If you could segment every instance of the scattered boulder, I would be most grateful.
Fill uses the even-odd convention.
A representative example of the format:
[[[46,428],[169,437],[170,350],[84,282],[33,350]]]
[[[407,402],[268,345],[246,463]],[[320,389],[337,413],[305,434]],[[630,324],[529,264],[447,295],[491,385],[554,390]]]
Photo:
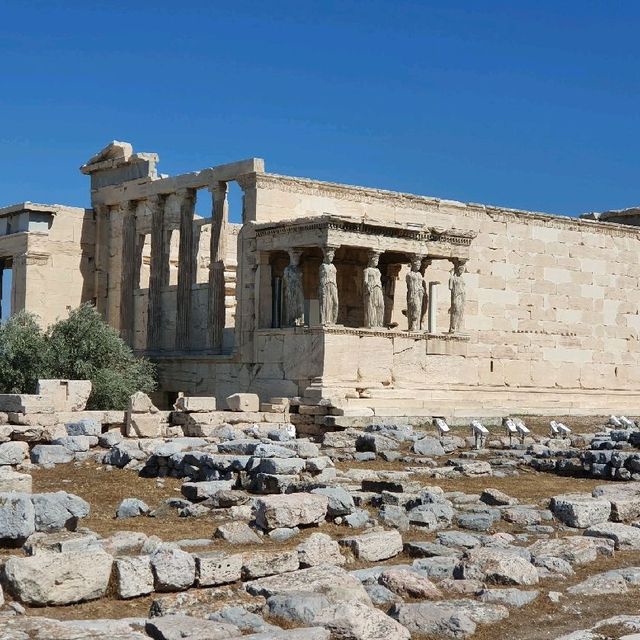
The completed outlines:
[[[51,532],[65,528],[72,531],[76,529],[79,519],[88,516],[90,509],[90,505],[80,497],[63,491],[52,493],[33,494],[32,498],[35,514],[35,525],[36,531]]]
[[[121,519],[131,518],[141,516],[148,515],[152,509],[144,502],[136,498],[126,498],[121,502],[116,511],[116,518]]]
[[[415,454],[423,456],[442,456],[446,453],[441,443],[436,437],[427,436],[415,441],[412,448]]]

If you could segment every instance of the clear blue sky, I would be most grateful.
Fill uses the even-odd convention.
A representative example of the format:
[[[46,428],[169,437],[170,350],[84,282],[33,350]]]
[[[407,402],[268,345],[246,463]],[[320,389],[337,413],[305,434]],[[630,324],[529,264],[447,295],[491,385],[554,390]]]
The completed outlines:
[[[304,2],[108,1],[0,1],[0,206],[24,200],[89,205],[88,179],[78,172],[79,165],[113,138],[132,142],[136,150],[160,153],[160,171],[173,174],[253,156],[264,157],[269,171],[449,198],[567,214],[640,205],[640,73],[638,37],[640,2],[538,1]]]

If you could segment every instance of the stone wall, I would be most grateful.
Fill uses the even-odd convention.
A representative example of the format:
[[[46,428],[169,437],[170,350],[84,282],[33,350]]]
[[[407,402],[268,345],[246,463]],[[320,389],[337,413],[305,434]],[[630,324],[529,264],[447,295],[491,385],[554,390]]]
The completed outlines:
[[[488,391],[526,389],[544,394],[545,402],[568,404],[566,391],[574,394],[572,405],[591,402],[595,393],[597,403],[617,404],[624,398],[601,391],[639,392],[640,372],[637,368],[640,290],[638,282],[640,266],[638,230],[625,226],[476,205],[264,174],[256,177],[256,206],[253,220],[260,222],[325,214],[332,214],[390,223],[399,222],[476,231],[466,275],[467,297],[465,328],[470,338],[464,355],[443,353],[418,358],[412,371],[403,359],[386,358],[387,348],[369,349],[372,366],[365,376],[366,383],[397,384],[428,389],[484,388]],[[425,275],[427,281],[440,280],[439,329],[447,330],[449,262],[434,262]],[[336,372],[332,380],[352,386],[355,363],[350,371]],[[336,361],[325,344],[326,374],[333,373]],[[331,337],[338,354],[354,342]],[[494,401],[510,403],[507,395],[493,394]],[[401,273],[398,284],[400,292],[405,278]],[[364,348],[367,338],[361,339],[357,350]]]
[[[12,289],[12,313],[25,309],[36,314],[45,327],[59,319],[67,317],[68,311],[93,298],[94,294],[93,262],[95,253],[95,226],[92,210],[56,205],[25,204],[0,210],[4,227],[0,232],[7,235],[0,235],[0,258],[13,260]],[[6,217],[14,218],[12,231],[7,229]],[[16,215],[25,220],[16,224]],[[35,221],[29,217],[38,216],[41,220]]]

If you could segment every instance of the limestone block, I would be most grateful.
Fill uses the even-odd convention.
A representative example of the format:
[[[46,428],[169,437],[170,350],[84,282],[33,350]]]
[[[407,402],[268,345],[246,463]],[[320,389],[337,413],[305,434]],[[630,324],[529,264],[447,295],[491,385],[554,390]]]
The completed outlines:
[[[57,492],[33,494],[32,501],[35,512],[35,523],[36,531],[50,532],[65,528],[71,530],[75,530],[79,519],[86,517],[90,511],[90,505],[79,496],[62,491]]]
[[[181,396],[176,401],[173,408],[179,411],[183,411],[189,413],[199,413],[216,411],[216,397]]]
[[[245,584],[246,590],[253,595],[261,595],[268,598],[274,595],[299,592],[322,593],[331,604],[338,604],[345,602],[359,602],[371,606],[371,601],[366,591],[358,579],[343,569],[336,566],[323,565],[258,579]]]
[[[395,531],[379,531],[346,538],[339,541],[340,544],[351,549],[354,554],[358,559],[371,562],[388,559],[402,552],[403,546],[402,538],[399,532]]]
[[[128,409],[129,413],[155,413],[158,411],[151,400],[148,395],[140,391],[135,393],[130,397]]]
[[[507,549],[474,548],[466,552],[465,558],[456,569],[457,576],[466,579],[476,579],[492,583],[508,585],[533,585],[538,583],[539,577],[536,567],[513,550]]]
[[[23,414],[30,413],[34,414],[38,413],[52,413],[54,408],[50,397],[39,395],[17,394],[0,394],[0,411],[10,413],[19,413]]]
[[[61,445],[46,445],[40,444],[33,447],[31,451],[31,461],[35,464],[56,464],[67,463],[74,459],[74,453],[67,448]]]
[[[50,398],[55,411],[84,411],[88,399],[92,390],[92,385],[90,380],[73,380],[47,379],[45,380],[38,380],[37,394]]]
[[[102,432],[102,426],[97,420],[90,418],[82,418],[81,420],[66,423],[65,426],[66,431],[69,436],[100,436]]]
[[[298,545],[297,549],[300,566],[304,568],[309,567],[323,565],[336,565],[341,566],[347,561],[340,551],[339,544],[328,535],[320,532],[316,532],[311,534],[305,541]]]
[[[243,579],[248,580],[299,570],[299,562],[297,550],[270,552],[257,552],[244,554],[242,568],[242,575]]]
[[[226,403],[230,411],[258,412],[260,408],[260,400],[258,395],[247,393],[236,393],[226,397]]]
[[[631,550],[640,550],[640,528],[620,523],[604,522],[595,525],[586,530],[584,534],[586,536],[606,538],[613,540],[616,549]]]
[[[191,616],[176,614],[157,617],[147,620],[145,630],[151,638],[162,640],[179,640],[187,638],[195,640],[225,640],[239,637],[241,633],[239,628],[232,624],[198,618]]]
[[[369,607],[361,603],[341,603],[324,609],[314,618],[313,623],[320,625],[331,631],[333,638],[352,638],[365,639],[384,638],[388,640],[410,640],[411,635],[408,629],[375,607]]]
[[[117,593],[119,598],[124,599],[145,595],[153,592],[154,586],[154,578],[151,566],[150,558],[147,554],[138,556],[121,556],[115,559],[115,576]]]
[[[593,525],[608,521],[611,513],[611,504],[608,500],[601,498],[594,498],[588,494],[573,493],[555,496],[551,499],[550,508],[556,517],[568,526],[578,528],[586,528]]]
[[[317,524],[324,521],[328,506],[328,498],[322,495],[306,494],[291,494],[267,496],[258,499],[255,504],[256,522],[259,526],[265,529],[273,529],[283,527],[295,527],[301,525]]]
[[[192,586],[195,580],[195,560],[190,554],[177,548],[174,548],[167,545],[162,545],[151,557],[152,568],[155,576],[155,582],[156,590],[161,591],[177,591],[186,589]]]
[[[17,465],[22,463],[28,458],[29,452],[29,445],[25,442],[9,442],[0,444],[0,466],[5,465]]]
[[[28,474],[15,471],[8,467],[0,467],[0,493],[12,492],[21,493],[31,493],[32,489],[32,477]]]
[[[35,512],[29,493],[0,493],[0,540],[18,540],[25,539],[35,532]]]
[[[53,533],[49,533],[37,532],[31,535],[23,544],[23,548],[27,555],[35,555],[41,552],[74,552],[96,546],[97,538],[96,534],[90,533],[71,532],[63,530]]]
[[[610,501],[612,509],[611,514],[611,519],[616,522],[621,522],[634,519],[640,517],[640,488],[635,487],[633,483],[629,485],[614,484],[616,485],[600,485],[594,488],[592,492],[592,496],[603,498]]]
[[[128,437],[147,438],[156,438],[162,436],[162,416],[158,413],[132,413],[127,416],[126,433]]]
[[[466,638],[472,636],[476,629],[476,625],[466,614],[461,612],[454,606],[448,606],[443,603],[421,602],[417,603],[403,603],[396,605],[390,614],[412,633],[427,636],[438,636],[454,638]]]
[[[227,554],[219,552],[203,552],[194,554],[196,565],[197,584],[201,587],[214,586],[240,581],[243,562],[243,554]]]
[[[23,603],[36,606],[57,605],[65,605],[103,597],[109,582],[113,560],[112,556],[98,547],[92,547],[85,550],[57,553],[42,552],[30,557],[11,557],[4,565],[4,576],[8,589]]]

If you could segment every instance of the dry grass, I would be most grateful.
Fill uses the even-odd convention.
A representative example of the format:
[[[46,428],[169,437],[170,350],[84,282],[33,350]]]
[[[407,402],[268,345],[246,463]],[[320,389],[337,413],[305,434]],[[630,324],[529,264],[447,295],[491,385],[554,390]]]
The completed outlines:
[[[546,580],[536,587],[542,593],[531,605],[518,609],[511,609],[509,618],[492,625],[479,625],[473,640],[537,640],[554,639],[563,634],[580,629],[589,628],[599,621],[615,615],[627,614],[638,615],[639,590],[632,587],[624,594],[608,594],[596,596],[563,596],[558,604],[554,604],[547,596],[548,591],[562,591],[594,574],[618,568],[640,565],[640,552],[619,552],[613,557],[601,557],[596,561],[587,565],[574,567],[577,575],[562,581]]]

